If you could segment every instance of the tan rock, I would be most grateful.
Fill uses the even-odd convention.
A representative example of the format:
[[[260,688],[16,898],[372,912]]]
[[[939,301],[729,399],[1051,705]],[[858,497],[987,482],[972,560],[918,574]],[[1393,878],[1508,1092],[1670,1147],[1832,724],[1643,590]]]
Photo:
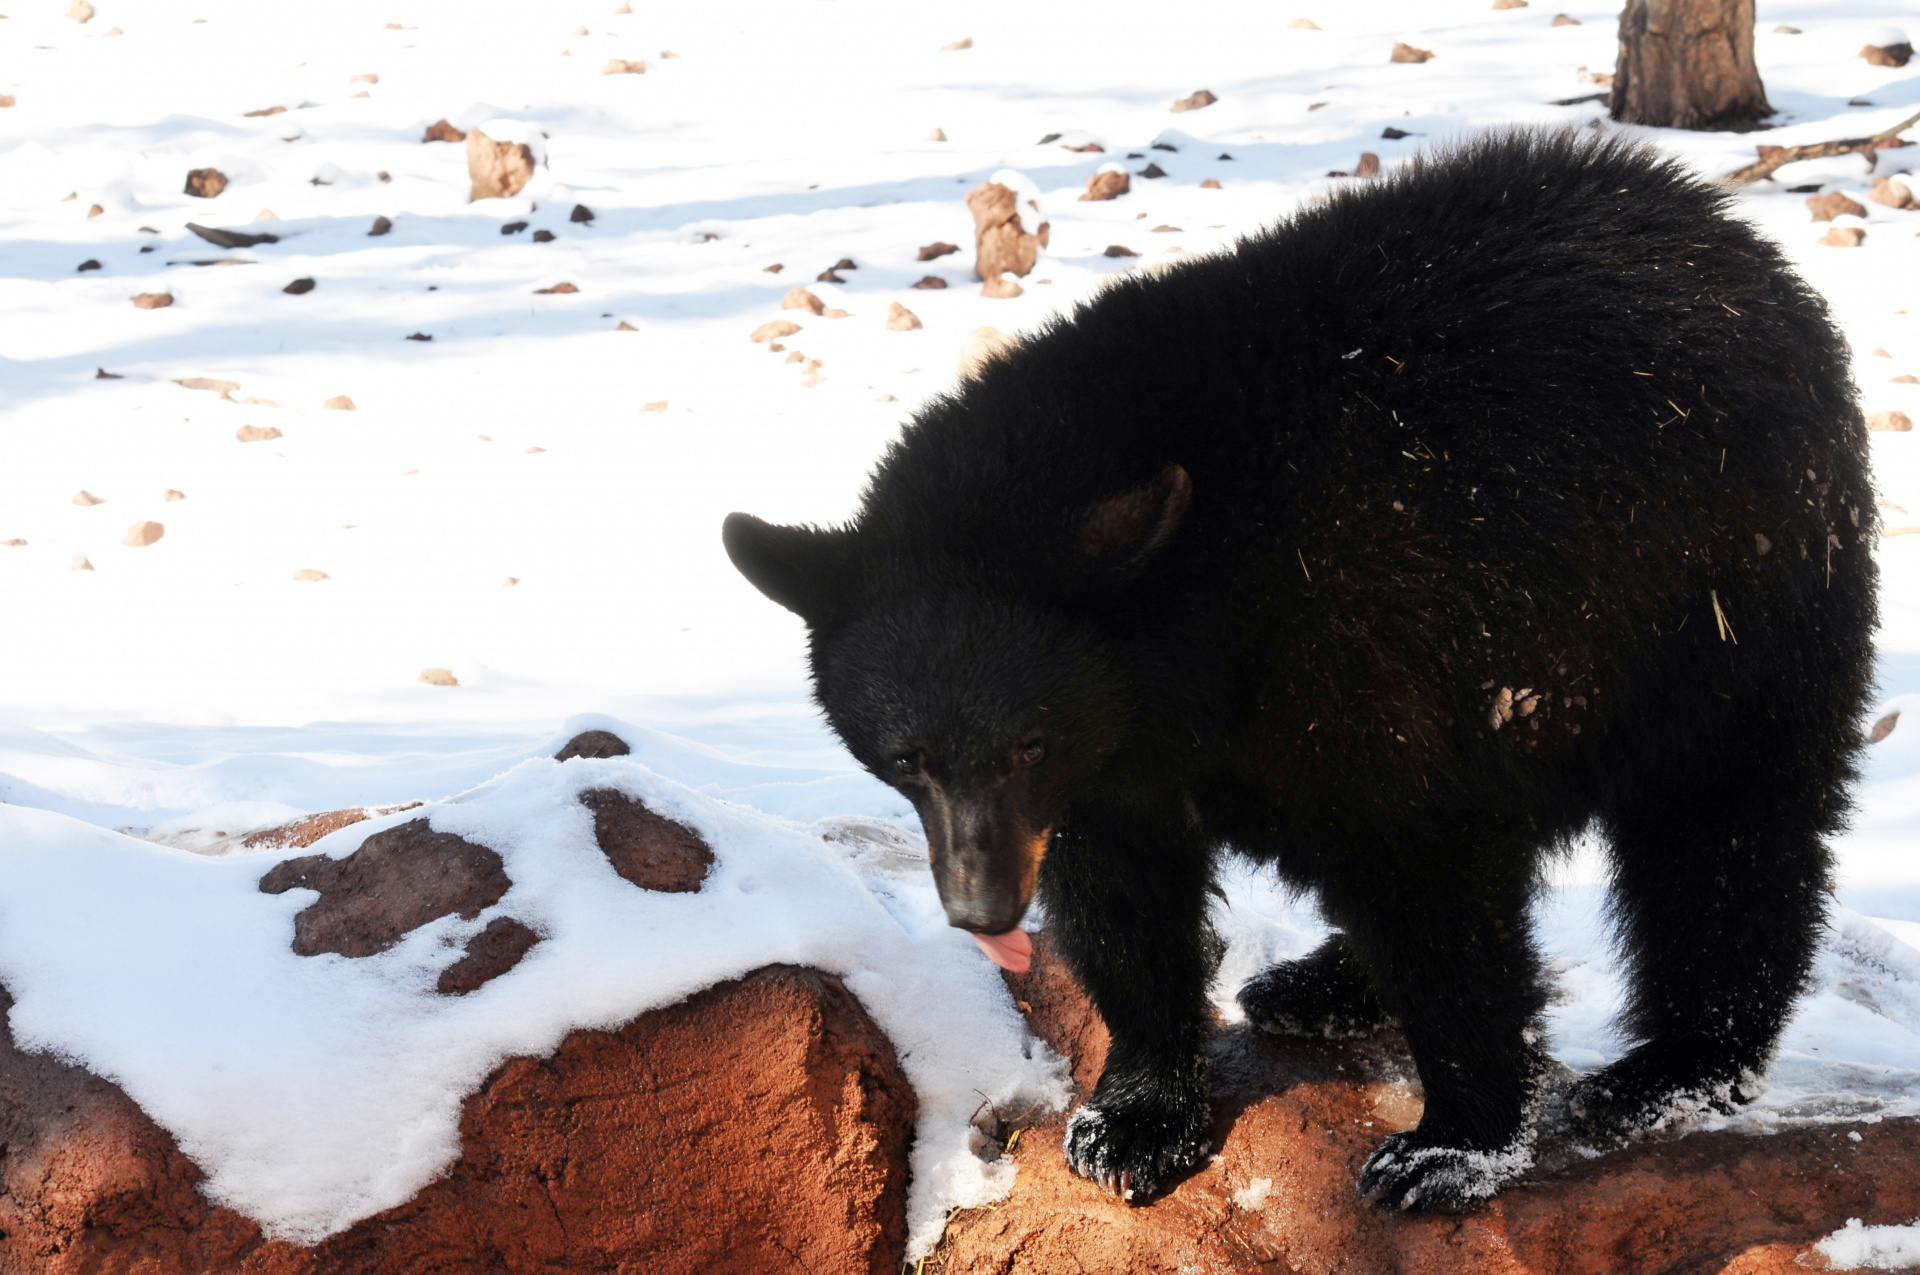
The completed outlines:
[[[1782,24],[1772,28],[1772,33],[1778,34],[1793,35],[1802,34],[1802,29],[1788,25]]]
[[[7,94],[0,94],[0,109],[16,107],[17,103],[17,97]]]
[[[71,503],[78,506],[89,507],[105,503],[103,499],[96,496],[83,489],[73,497]]]
[[[1889,736],[1896,727],[1900,716],[1899,711],[1895,710],[1884,715],[1877,719],[1868,737],[1868,743],[1876,743],[1881,742]]]
[[[768,321],[755,329],[750,335],[750,341],[758,343],[776,340],[793,334],[802,330],[800,325],[789,320],[780,319]]]
[[[95,571],[94,566],[86,556],[82,555],[73,558],[70,563],[70,571]]]
[[[213,198],[222,193],[229,183],[227,177],[217,169],[210,167],[190,170],[185,181],[184,192],[188,195],[201,198]]]
[[[95,203],[90,206],[86,215],[89,220],[103,215],[105,210],[102,205]]]
[[[579,292],[579,288],[570,282],[563,281],[548,287],[533,290],[538,295],[567,294],[574,294]]]
[[[131,525],[123,539],[122,544],[132,547],[144,547],[152,545],[164,537],[165,531],[163,524],[156,521],[141,521]]]
[[[608,61],[601,72],[602,76],[609,75],[642,74],[646,71],[645,61],[640,60],[628,60],[615,58]]]
[[[1220,100],[1210,91],[1205,89],[1200,89],[1186,97],[1175,101],[1170,108],[1173,113],[1183,113],[1204,108]]]
[[[152,310],[170,307],[175,300],[170,292],[141,293],[132,298],[132,303],[138,308],[145,310]]]
[[[979,294],[984,297],[999,299],[1011,299],[1023,295],[1024,290],[1019,283],[1009,278],[1003,277],[984,281]]]
[[[1818,242],[1824,245],[1839,247],[1859,247],[1864,240],[1866,231],[1862,228],[1855,226],[1833,226]]]
[[[392,221],[384,216],[376,216],[368,233],[368,237],[379,237],[390,233],[393,227]]]
[[[185,500],[187,497],[185,493],[176,489],[169,488],[164,493],[162,498],[164,502],[173,502]]]
[[[806,361],[806,357],[804,353],[796,350],[788,353],[787,357],[783,362],[787,364],[802,363]]]
[[[940,47],[941,52],[966,50],[973,48],[973,40],[969,37],[965,37]]]
[[[1129,193],[1130,187],[1130,176],[1124,169],[1104,169],[1089,176],[1087,190],[1078,197],[1080,201],[1108,201]]]
[[[1318,24],[1308,18],[1303,17],[1292,20],[1288,25],[1289,29],[1321,30]]]
[[[1528,7],[1528,0],[1494,0],[1492,7],[1495,11],[1523,8]]]
[[[95,10],[88,0],[74,0],[64,15],[68,18],[83,24],[91,20],[95,15]]]
[[[1433,52],[1400,42],[1396,42],[1390,54],[1390,63],[1423,63],[1434,56]]]
[[[317,582],[331,579],[329,574],[321,570],[308,568],[295,571],[292,575],[292,579],[299,582]]]
[[[548,450],[541,446],[536,445],[525,448],[526,454],[543,454]]]
[[[1890,378],[1892,383],[1909,384],[1920,384],[1920,377],[1912,374],[1901,374]]]
[[[1023,276],[1030,272],[1045,241],[1048,223],[1041,221],[1034,231],[1028,231],[1023,222],[1023,211],[1038,217],[1037,210],[1020,208],[1017,195],[1011,188],[988,181],[968,193],[966,203],[974,218],[976,233],[976,276],[983,280],[998,279],[1005,271]]]
[[[1868,427],[1872,432],[1910,432],[1913,427],[1911,419],[1904,413],[1896,410],[1874,413],[1868,417]]]
[[[616,327],[615,331],[630,332],[637,332],[639,329],[628,321],[622,320]]]
[[[890,331],[907,331],[920,329],[923,325],[916,315],[898,302],[894,301],[889,303],[886,325]]]
[[[378,84],[380,80],[378,73],[355,73],[350,78],[350,83]]]
[[[324,409],[352,411],[357,409],[353,400],[345,395],[337,395],[325,401],[322,405]]]
[[[838,319],[850,317],[851,312],[841,308],[830,307],[823,311],[823,317],[830,319]]]
[[[783,263],[774,263],[762,268],[763,272],[773,274],[781,273],[784,269]]]
[[[241,389],[240,383],[213,378],[201,377],[176,378],[175,383],[191,390],[209,391],[219,393],[221,397],[230,399],[232,391]]]
[[[275,439],[282,437],[282,432],[276,427],[261,427],[249,424],[241,426],[236,432],[236,438],[243,443],[250,443]]]
[[[669,401],[664,400],[645,403],[641,410],[652,413],[663,414],[669,410]]]
[[[1871,65],[1898,68],[1906,66],[1911,58],[1913,52],[1912,45],[1906,41],[1884,46],[1868,45],[1862,48],[1859,55]]]
[[[1550,25],[1556,27],[1582,25],[1580,20],[1564,13],[1556,15]]]
[[[429,685],[449,687],[456,687],[460,684],[452,671],[445,668],[431,667],[422,670],[418,677],[418,681]]]
[[[946,142],[948,138],[943,129],[936,127],[927,135],[927,141],[942,142]]]
[[[11,547],[20,547],[25,546],[28,542],[22,538],[10,538],[0,542],[0,546]]]
[[[495,197],[508,197],[518,194],[534,176],[536,164],[532,149],[526,143],[496,141],[477,128],[465,135],[470,183],[470,201]]]
[[[799,309],[817,315],[821,315],[826,307],[819,297],[803,286],[796,286],[783,297],[781,308],[787,310]]]
[[[1221,189],[1221,185],[1218,180],[1209,178],[1202,181],[1200,184],[1200,189],[1212,189],[1216,190]]]
[[[1816,221],[1830,221],[1840,215],[1865,216],[1865,207],[1843,193],[1836,191],[1807,197],[1805,204],[1812,214],[1812,219]]]
[[[1011,349],[1017,344],[1016,338],[996,327],[984,326],[975,329],[970,333],[960,349],[958,366],[961,377],[975,377],[990,361]]]
[[[1897,209],[1909,208],[1915,206],[1915,196],[1910,179],[1903,175],[1876,178],[1868,198],[1874,202]]]

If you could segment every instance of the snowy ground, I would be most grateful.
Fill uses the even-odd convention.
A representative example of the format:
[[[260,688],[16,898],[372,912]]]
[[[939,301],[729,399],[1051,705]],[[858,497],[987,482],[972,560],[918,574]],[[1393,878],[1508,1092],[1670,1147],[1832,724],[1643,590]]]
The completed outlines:
[[[906,1051],[927,1105],[913,1212],[920,1242],[946,1205],[1005,1185],[966,1160],[954,1091],[1044,1094],[1055,1081],[1045,1059],[1025,1059],[984,960],[937,922],[924,874],[903,872],[882,831],[823,852],[820,819],[912,820],[904,802],[854,770],[805,704],[800,628],[731,572],[716,534],[726,511],[827,522],[848,513],[869,462],[920,400],[950,384],[968,331],[1030,327],[1119,271],[1221,246],[1330,185],[1368,149],[1389,165],[1425,142],[1488,124],[1596,121],[1589,73],[1612,68],[1615,5],[1591,0],[1494,12],[1485,0],[1185,4],[1179,12],[985,2],[958,9],[833,0],[758,5],[350,3],[302,6],[106,0],[84,25],[62,17],[68,0],[8,0],[1,39],[0,245],[0,801],[0,864],[0,965],[22,1037],[74,1054],[127,1085],[210,1171],[214,1189],[286,1234],[315,1235],[401,1198],[448,1156],[459,1097],[495,1060],[775,958],[842,969]],[[438,931],[379,967],[311,974],[283,946],[293,897],[249,894],[264,861],[195,855],[297,811],[443,797],[442,826],[495,828],[524,906],[551,930],[546,954],[452,1009],[421,1010]],[[1859,826],[1842,846],[1842,912],[1759,1112],[1742,1123],[1920,1108],[1920,719],[1873,748]],[[607,714],[643,743],[620,779],[712,830],[727,889],[631,948],[612,982],[577,986],[608,938],[583,889],[571,774],[542,761],[582,714]],[[1850,156],[1792,167],[1744,202],[1832,301],[1854,347],[1867,410],[1920,414],[1920,307],[1920,215],[1868,204],[1864,247],[1825,248],[1791,184],[1866,193],[1865,162]],[[1860,61],[1860,45],[1911,10],[1894,0],[1760,3],[1759,61],[1787,143],[1871,133],[1920,108],[1920,75]],[[1915,434],[1875,436],[1887,526],[1881,684],[1888,706],[1920,705],[1920,534],[1920,450]],[[1562,973],[1556,1051],[1579,1068],[1618,1052],[1603,1024],[1617,993],[1588,856],[1542,906],[1543,937]],[[980,298],[967,253],[918,263],[921,244],[971,241],[964,191],[1009,166],[1041,189],[1053,243],[1017,300]],[[550,165],[522,197],[468,204],[464,147],[418,140],[442,116],[463,128],[501,116],[544,129]],[[1246,875],[1231,883],[1229,980],[1314,940],[1313,916]],[[847,312],[787,339],[824,378],[746,339],[798,282]],[[1660,135],[1708,173],[1746,163],[1756,137]],[[820,916],[775,906],[777,882],[834,904],[860,939],[837,950]],[[274,1071],[300,1061],[327,1112],[284,1121]],[[1098,166],[1165,169],[1108,204],[1074,199]],[[223,252],[186,232],[186,222],[279,233],[279,243]],[[262,1010],[283,975],[330,1026]],[[214,200],[182,194],[186,170],[213,165],[232,180]],[[393,1132],[388,1141],[314,1140],[326,1121]],[[1101,155],[1038,143],[1049,132],[1104,142]],[[1395,39],[1435,52],[1424,65],[1388,63]],[[164,523],[157,544],[123,545],[130,523]],[[1204,87],[1218,103],[1176,116],[1171,101]],[[239,383],[226,397],[176,384],[197,376]],[[392,1079],[402,1046],[436,1062]],[[601,75],[610,58],[645,60],[645,75]],[[886,330],[895,299],[925,327]],[[452,669],[457,688],[419,683],[425,667]],[[160,290],[175,304],[143,311],[130,298]],[[882,974],[941,994],[887,992]],[[812,282],[845,256],[844,285]]]

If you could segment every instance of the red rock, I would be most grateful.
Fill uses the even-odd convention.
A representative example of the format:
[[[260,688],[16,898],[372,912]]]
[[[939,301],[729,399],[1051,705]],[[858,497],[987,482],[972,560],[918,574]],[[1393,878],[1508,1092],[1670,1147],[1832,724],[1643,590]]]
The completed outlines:
[[[1432,52],[1400,42],[1396,42],[1390,54],[1390,63],[1423,63],[1434,56]]]
[[[1130,176],[1125,170],[1104,169],[1089,176],[1087,190],[1078,197],[1082,201],[1108,201],[1128,193],[1130,188]]]
[[[1809,196],[1805,201],[1814,221],[1831,221],[1837,216],[1845,214],[1864,216],[1866,211],[1862,205],[1839,191]]]
[[[816,315],[821,314],[826,307],[819,297],[803,286],[796,286],[782,298],[781,309],[800,309]]]
[[[1902,209],[1914,206],[1915,200],[1913,188],[1909,180],[1903,176],[1898,179],[1894,177],[1880,177],[1875,180],[1869,195],[1870,200],[1888,207]]]
[[[923,246],[918,250],[917,261],[925,262],[958,252],[959,246],[941,241],[937,241],[932,244]]]
[[[938,276],[929,275],[923,277],[911,286],[916,289],[927,290],[943,289],[948,287],[947,280]]]
[[[494,197],[509,197],[519,193],[533,177],[536,164],[532,149],[525,143],[493,140],[477,127],[465,135],[470,183],[470,201]]]
[[[82,1069],[0,1043],[0,1266],[0,1270],[41,1275],[415,1275],[425,1271],[528,1275],[628,1271],[660,1275],[806,1270],[826,1275],[897,1275],[904,1258],[907,1151],[917,1104],[889,1042],[838,979],[807,970],[774,965],[608,1031],[575,1030],[548,1059],[509,1059],[463,1105],[460,1159],[409,1202],[365,1220],[311,1249],[263,1239],[255,1223],[207,1202],[194,1190],[204,1175],[121,1090]]]
[[[541,940],[538,933],[515,918],[505,916],[496,918],[466,942],[460,959],[440,973],[435,989],[441,995],[466,995],[514,967],[527,952]]]
[[[168,292],[138,294],[132,298],[132,303],[138,308],[145,310],[151,310],[170,307],[174,300],[173,296]]]
[[[920,329],[923,325],[916,315],[898,302],[894,301],[889,303],[886,328],[895,331],[907,331]]]
[[[783,263],[774,263],[763,268],[763,272],[767,273],[776,274],[781,273],[784,268]]]
[[[1033,232],[1026,229],[1022,219],[1024,211],[1038,217],[1036,210],[1021,210],[1014,190],[990,181],[971,190],[965,200],[974,219],[976,232],[976,275],[984,281],[997,279],[1006,271],[1023,277],[1033,269],[1039,248],[1045,245],[1048,223],[1041,221]]]
[[[1562,13],[1556,15],[1550,25],[1556,27],[1578,25],[1582,24],[1580,20],[1569,15]]]
[[[1173,113],[1182,113],[1207,107],[1220,100],[1207,89],[1200,89],[1186,97],[1175,101],[1170,108]]]
[[[713,853],[696,831],[650,810],[645,804],[611,789],[595,789],[581,794],[581,802],[594,812],[596,841],[619,875],[640,889],[664,892],[698,892],[714,861]]]
[[[1859,55],[1871,65],[1897,68],[1906,66],[1912,56],[1913,50],[1910,43],[1903,42],[1886,46],[1867,45],[1863,47]]]
[[[184,193],[191,196],[203,198],[212,198],[218,196],[228,185],[228,178],[217,169],[212,168],[190,169],[185,182]]]
[[[422,138],[423,143],[439,142],[458,143],[466,140],[467,134],[443,118],[435,122],[427,127]]]
[[[281,849],[304,848],[335,831],[370,818],[369,812],[362,807],[310,815],[294,822],[255,832],[245,837],[241,844],[248,849]]]
[[[554,760],[562,762],[575,758],[604,759],[629,755],[631,750],[628,744],[616,734],[602,730],[590,730],[573,737],[555,756]]]

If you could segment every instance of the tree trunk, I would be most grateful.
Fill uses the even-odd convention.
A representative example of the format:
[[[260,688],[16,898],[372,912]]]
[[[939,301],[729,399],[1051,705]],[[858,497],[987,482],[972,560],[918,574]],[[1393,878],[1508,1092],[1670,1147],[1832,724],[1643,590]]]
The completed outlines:
[[[1698,130],[1747,129],[1772,112],[1756,67],[1754,50],[1755,0],[1628,0],[1619,22],[1619,49],[1610,101],[1612,118],[1623,122]]]

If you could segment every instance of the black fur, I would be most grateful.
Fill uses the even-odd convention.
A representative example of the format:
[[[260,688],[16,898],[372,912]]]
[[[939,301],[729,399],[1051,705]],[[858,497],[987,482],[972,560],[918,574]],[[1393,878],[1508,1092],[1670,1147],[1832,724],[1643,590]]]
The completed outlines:
[[[1365,1030],[1391,1018],[1403,1027],[1427,1095],[1420,1126],[1385,1143],[1362,1172],[1362,1190],[1386,1204],[1464,1208],[1526,1167],[1544,996],[1526,912],[1546,854],[1590,824],[1612,845],[1618,935],[1631,975],[1627,1056],[1581,1082],[1572,1108],[1594,1128],[1631,1132],[1688,1103],[1731,1104],[1764,1066],[1812,960],[1870,678],[1875,512],[1846,352],[1821,303],[1712,187],[1640,144],[1522,132],[1488,135],[1312,205],[1230,252],[1121,281],[921,411],[877,469],[855,522],[838,530],[778,528],[735,514],[726,544],[746,575],[809,621],[817,697],[855,756],[917,803],[951,920],[989,934],[1016,925],[1037,880],[1049,928],[1112,1028],[1113,1051],[1094,1097],[1072,1120],[1066,1152],[1077,1171],[1148,1196],[1206,1151],[1207,886],[1222,847],[1266,861],[1317,898],[1341,935],[1320,954],[1264,973],[1242,995],[1256,1024],[1297,1033]]]

